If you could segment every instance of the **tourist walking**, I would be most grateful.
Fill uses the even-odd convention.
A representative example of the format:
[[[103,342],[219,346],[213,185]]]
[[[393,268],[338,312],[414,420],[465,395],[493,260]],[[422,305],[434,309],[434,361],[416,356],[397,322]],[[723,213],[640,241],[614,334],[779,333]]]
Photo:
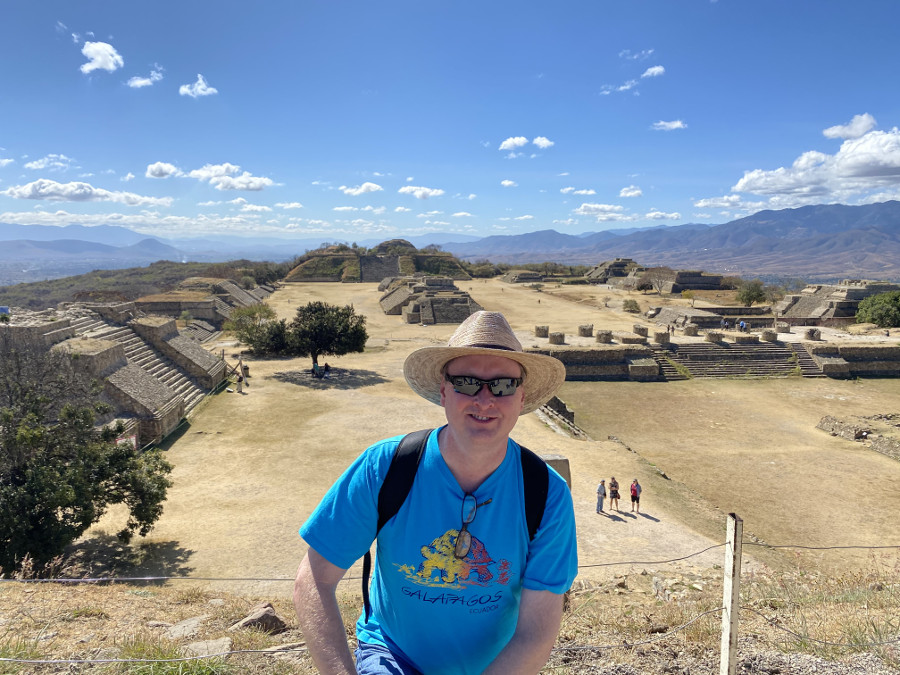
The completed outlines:
[[[403,368],[408,385],[423,398],[444,408],[447,424],[440,428],[384,440],[368,448],[338,479],[299,531],[309,548],[298,570],[292,598],[310,656],[321,672],[366,675],[393,673],[463,674],[489,672],[536,674],[543,668],[556,641],[563,616],[563,597],[577,574],[577,549],[572,498],[565,479],[509,437],[520,415],[534,411],[552,397],[565,379],[565,366],[553,357],[525,351],[501,313],[478,311],[462,323],[445,346],[422,347],[408,355]],[[335,593],[348,570],[376,540],[370,600],[364,592],[364,610],[356,623],[357,649],[354,664]]]
[[[615,502],[615,508],[618,513],[619,511],[619,500],[620,496],[619,491],[619,485],[614,476],[612,476],[609,483],[610,497],[609,496],[610,502],[609,506],[611,511]]]
[[[631,500],[631,508],[632,512],[640,513],[640,497],[642,488],[637,479],[635,478],[632,483],[630,488]]]
[[[597,488],[597,507],[596,511],[598,514],[604,512],[604,502],[607,496],[607,492],[604,479],[601,479],[599,484]]]

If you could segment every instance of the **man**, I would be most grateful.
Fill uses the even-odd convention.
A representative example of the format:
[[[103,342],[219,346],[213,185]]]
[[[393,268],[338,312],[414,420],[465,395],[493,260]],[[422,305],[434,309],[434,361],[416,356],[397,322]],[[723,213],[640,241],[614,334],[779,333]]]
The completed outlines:
[[[552,357],[525,352],[503,315],[493,312],[477,312],[462,323],[445,347],[426,347],[411,353],[404,365],[405,378],[416,393],[444,408],[448,424],[430,433],[412,486],[398,513],[379,530],[371,596],[371,616],[364,612],[355,625],[359,645],[354,666],[335,596],[336,586],[351,565],[369,549],[377,530],[379,490],[401,437],[375,443],[349,467],[299,531],[311,548],[298,569],[293,602],[311,655],[320,672],[348,674],[538,673],[548,658],[562,622],[563,596],[578,572],[572,499],[564,480],[551,469],[542,519],[534,537],[530,538],[525,511],[522,452],[509,435],[520,415],[534,410],[549,399],[566,378],[563,364]]]
[[[607,492],[605,485],[605,480],[601,479],[599,484],[597,488],[597,508],[596,512],[599,514],[605,511],[603,507]]]

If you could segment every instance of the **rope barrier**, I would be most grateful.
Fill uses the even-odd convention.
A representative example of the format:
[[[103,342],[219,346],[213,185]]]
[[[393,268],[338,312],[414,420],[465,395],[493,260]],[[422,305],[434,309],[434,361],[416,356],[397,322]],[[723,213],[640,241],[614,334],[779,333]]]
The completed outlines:
[[[0,582],[39,583],[119,583],[156,582],[172,581],[241,582],[293,582],[295,577],[260,578],[226,577],[143,576],[138,577],[38,578],[32,579],[0,578]],[[882,545],[874,546],[852,545],[826,546],[812,546],[797,544],[771,544],[749,541],[745,541],[741,544],[748,546],[759,546],[769,548],[794,548],[808,550],[844,550],[848,549],[869,550],[900,549],[900,545]],[[577,569],[633,565],[660,565],[683,561],[703,554],[711,550],[725,546],[723,542],[683,556],[663,560],[645,561],[620,561],[579,565]],[[359,580],[363,577],[351,576],[342,578],[343,582]]]

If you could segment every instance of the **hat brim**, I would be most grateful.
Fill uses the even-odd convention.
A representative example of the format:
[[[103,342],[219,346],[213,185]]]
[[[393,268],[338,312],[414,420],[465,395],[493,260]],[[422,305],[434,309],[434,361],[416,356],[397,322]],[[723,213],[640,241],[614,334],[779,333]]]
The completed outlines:
[[[540,407],[550,399],[564,382],[566,374],[564,364],[557,359],[547,355],[525,352],[476,347],[423,347],[411,353],[404,362],[404,375],[411,388],[422,397],[436,404],[441,405],[440,389],[443,379],[442,370],[446,363],[456,358],[473,355],[486,355],[506,358],[521,364],[526,372],[523,385],[525,391],[522,414],[530,413]]]

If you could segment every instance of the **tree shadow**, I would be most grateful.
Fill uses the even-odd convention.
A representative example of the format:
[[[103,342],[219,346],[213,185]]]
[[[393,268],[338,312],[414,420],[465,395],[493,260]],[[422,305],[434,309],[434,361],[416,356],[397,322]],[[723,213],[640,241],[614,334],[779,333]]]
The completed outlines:
[[[116,536],[101,531],[69,547],[66,552],[65,569],[65,576],[75,578],[140,577],[188,577],[195,569],[185,563],[195,551],[179,547],[176,542],[143,543],[135,545],[122,543]],[[164,580],[153,580],[146,583],[163,584]]]
[[[349,370],[341,368],[331,367],[328,374],[325,378],[315,378],[309,369],[275,372],[272,377],[278,381],[318,390],[341,389],[353,389],[385,383],[389,381],[376,372],[367,370]]]

